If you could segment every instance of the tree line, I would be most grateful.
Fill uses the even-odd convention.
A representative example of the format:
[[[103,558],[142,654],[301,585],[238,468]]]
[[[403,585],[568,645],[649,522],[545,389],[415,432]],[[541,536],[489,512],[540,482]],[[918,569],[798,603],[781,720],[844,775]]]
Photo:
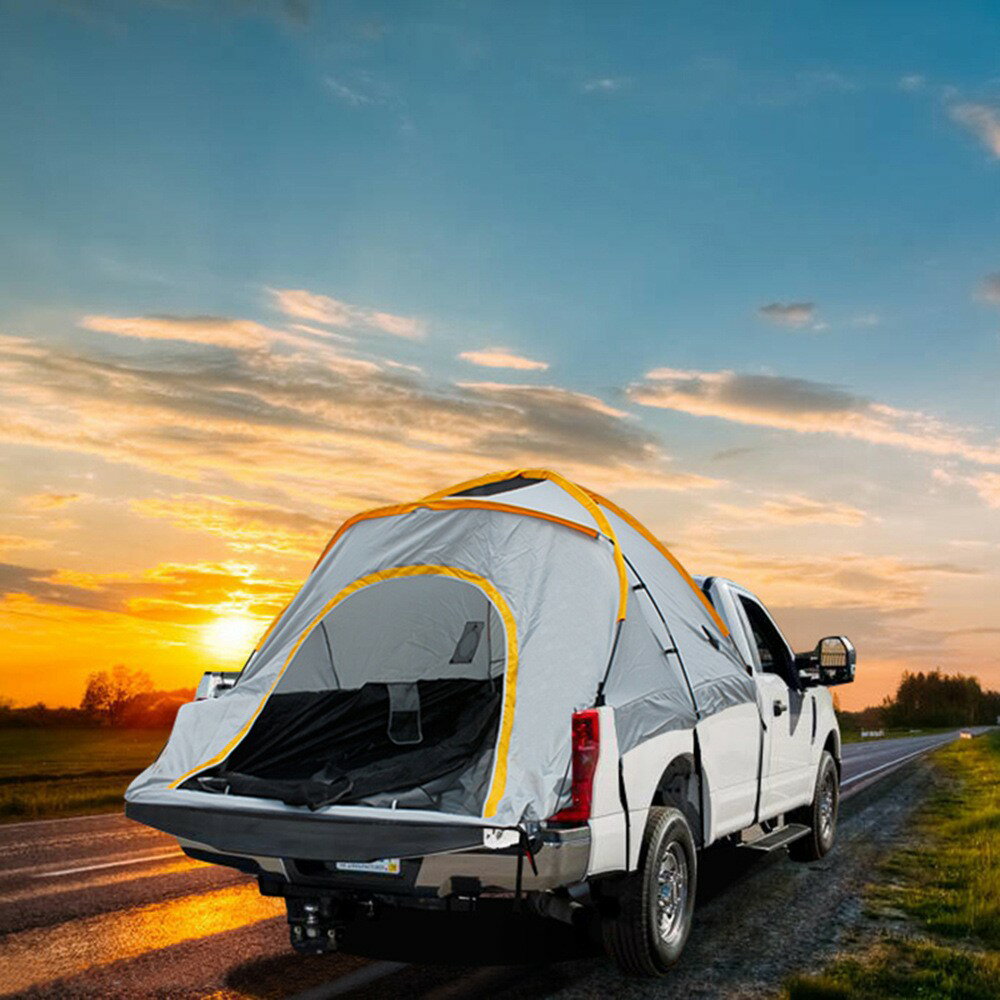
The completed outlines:
[[[89,676],[78,708],[52,708],[40,702],[26,707],[17,707],[8,699],[0,698],[0,726],[17,727],[48,726],[74,727],[157,728],[171,726],[181,705],[193,699],[194,689],[155,690],[146,671],[128,669],[125,665],[117,665],[108,670],[94,671]]]
[[[960,674],[946,674],[937,669],[929,672],[904,672],[894,695],[885,698],[880,705],[867,708],[859,712],[838,712],[843,728],[871,729],[886,728],[922,728],[995,724],[1000,714],[1000,691],[983,690],[977,678]]]

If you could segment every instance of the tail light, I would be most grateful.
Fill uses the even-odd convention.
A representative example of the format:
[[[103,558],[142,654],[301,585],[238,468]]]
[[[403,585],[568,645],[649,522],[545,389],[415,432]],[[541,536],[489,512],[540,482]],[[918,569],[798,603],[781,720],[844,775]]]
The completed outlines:
[[[588,709],[574,714],[572,718],[572,765],[571,804],[550,818],[556,822],[586,822],[591,816],[593,793],[593,782],[599,755],[600,741],[599,712],[595,709]]]

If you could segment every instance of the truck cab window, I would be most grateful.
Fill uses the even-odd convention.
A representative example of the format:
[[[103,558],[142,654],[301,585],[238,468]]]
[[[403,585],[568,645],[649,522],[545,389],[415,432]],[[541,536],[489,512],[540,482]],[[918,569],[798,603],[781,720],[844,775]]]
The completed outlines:
[[[791,688],[798,689],[798,680],[793,667],[793,659],[788,646],[767,614],[756,602],[740,594],[739,599],[750,626],[761,667],[764,672],[775,673],[782,677]]]

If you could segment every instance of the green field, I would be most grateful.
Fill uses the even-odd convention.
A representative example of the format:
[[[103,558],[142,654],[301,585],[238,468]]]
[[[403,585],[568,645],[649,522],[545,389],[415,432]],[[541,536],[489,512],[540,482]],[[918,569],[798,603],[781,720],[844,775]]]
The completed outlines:
[[[837,959],[820,975],[795,977],[786,987],[789,1000],[861,1000],[868,997],[943,1000],[996,1000],[1000,978],[1000,732],[994,731],[979,739],[956,741],[933,755],[936,775],[928,797],[916,818],[913,839],[888,859],[869,888],[866,903],[874,924],[844,956]]]
[[[121,808],[123,793],[131,778],[155,759],[166,741],[168,729],[145,730],[52,728],[0,728],[0,823],[115,810]]]

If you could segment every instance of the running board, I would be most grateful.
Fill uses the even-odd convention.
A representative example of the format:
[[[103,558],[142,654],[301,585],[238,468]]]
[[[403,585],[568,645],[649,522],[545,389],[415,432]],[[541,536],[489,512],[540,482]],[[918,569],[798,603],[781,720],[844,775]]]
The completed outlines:
[[[774,831],[751,841],[744,842],[739,846],[766,852],[770,852],[785,847],[791,843],[809,834],[811,828],[802,824],[790,823]]]

